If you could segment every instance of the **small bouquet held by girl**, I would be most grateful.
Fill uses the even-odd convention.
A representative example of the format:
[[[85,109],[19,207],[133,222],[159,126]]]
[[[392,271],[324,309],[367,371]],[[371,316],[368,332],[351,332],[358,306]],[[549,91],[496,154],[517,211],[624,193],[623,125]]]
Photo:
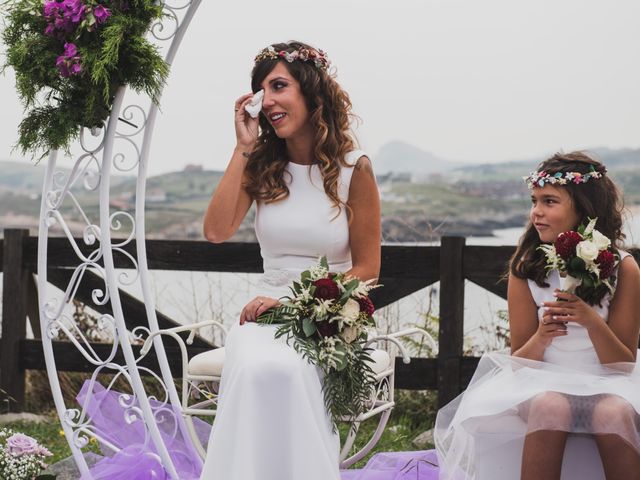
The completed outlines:
[[[10,480],[36,480],[55,479],[54,475],[41,475],[41,472],[48,466],[44,459],[53,455],[47,448],[41,445],[33,438],[24,434],[14,432],[9,429],[2,429],[0,432],[0,478]]]
[[[290,286],[292,296],[283,297],[281,305],[266,312],[258,317],[258,323],[279,325],[274,338],[284,337],[289,344],[293,340],[293,348],[312,364],[318,366],[324,374],[323,391],[325,405],[334,422],[354,419],[365,408],[375,384],[375,376],[371,367],[373,361],[370,355],[371,349],[367,347],[367,327],[374,325],[374,306],[368,295],[369,291],[376,287],[373,280],[365,281],[350,277],[342,273],[330,273],[326,257],[322,257],[317,265],[301,273],[300,279]]]
[[[562,290],[575,295],[589,303],[597,289],[605,287],[613,294],[615,289],[615,281],[614,272],[619,259],[617,255],[611,251],[611,240],[595,229],[597,218],[590,219],[587,226],[581,225],[577,231],[569,231],[560,234],[553,244],[543,244],[538,248],[546,254],[546,270],[557,270],[562,274],[566,274],[561,280]]]

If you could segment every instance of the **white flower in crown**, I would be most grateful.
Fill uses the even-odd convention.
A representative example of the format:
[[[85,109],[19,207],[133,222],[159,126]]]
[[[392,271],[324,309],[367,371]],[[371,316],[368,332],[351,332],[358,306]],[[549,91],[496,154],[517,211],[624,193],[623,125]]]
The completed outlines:
[[[292,63],[297,57],[297,51],[293,51],[295,52],[285,52],[284,54],[284,58],[290,63]]]
[[[598,247],[590,240],[584,240],[576,245],[576,255],[583,260],[588,264],[591,264],[598,257],[599,251]]]

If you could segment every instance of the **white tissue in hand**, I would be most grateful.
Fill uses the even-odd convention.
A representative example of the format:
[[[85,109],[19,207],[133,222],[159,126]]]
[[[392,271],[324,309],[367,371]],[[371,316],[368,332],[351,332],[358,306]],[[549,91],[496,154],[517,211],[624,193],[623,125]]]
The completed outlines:
[[[257,118],[262,108],[262,103],[264,95],[264,90],[260,90],[254,94],[249,104],[245,105],[245,109],[249,114],[253,118]]]

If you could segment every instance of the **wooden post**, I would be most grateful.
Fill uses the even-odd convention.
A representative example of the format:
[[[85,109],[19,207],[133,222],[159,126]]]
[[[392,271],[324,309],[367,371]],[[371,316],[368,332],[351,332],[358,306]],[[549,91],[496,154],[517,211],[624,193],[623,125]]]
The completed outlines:
[[[463,255],[465,244],[465,237],[442,237],[441,241],[440,264],[440,311],[439,334],[438,375],[438,406],[442,407],[458,395],[461,390],[461,359],[463,351],[464,317],[464,290]]]
[[[25,373],[20,356],[20,341],[26,338],[27,297],[29,273],[23,266],[23,241],[29,236],[29,231],[25,229],[6,229],[4,233],[3,266],[2,336],[0,340],[0,387],[9,397],[9,411],[20,411],[24,405]]]

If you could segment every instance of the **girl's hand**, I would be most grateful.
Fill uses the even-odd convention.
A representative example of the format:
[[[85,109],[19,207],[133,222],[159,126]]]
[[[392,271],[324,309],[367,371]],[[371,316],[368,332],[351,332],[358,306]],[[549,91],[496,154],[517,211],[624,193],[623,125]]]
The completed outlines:
[[[561,320],[554,320],[551,314],[547,312],[543,316],[542,320],[538,321],[538,329],[534,335],[545,348],[549,346],[554,338],[567,335],[567,329],[566,322]]]
[[[266,311],[280,304],[279,300],[270,297],[258,296],[247,304],[246,304],[241,313],[239,322],[241,326],[246,322],[255,322],[258,316],[259,316]]]
[[[552,321],[574,322],[588,329],[592,328],[595,325],[600,324],[604,321],[593,308],[574,294],[569,293],[556,289],[553,294],[559,300],[552,302],[544,302],[545,311],[545,315],[550,314]]]
[[[253,149],[258,136],[258,117],[254,119],[246,111],[244,107],[251,101],[253,94],[249,93],[242,96],[236,100],[234,108],[235,112],[235,127],[237,142],[238,146],[242,148],[246,153],[250,153]]]

